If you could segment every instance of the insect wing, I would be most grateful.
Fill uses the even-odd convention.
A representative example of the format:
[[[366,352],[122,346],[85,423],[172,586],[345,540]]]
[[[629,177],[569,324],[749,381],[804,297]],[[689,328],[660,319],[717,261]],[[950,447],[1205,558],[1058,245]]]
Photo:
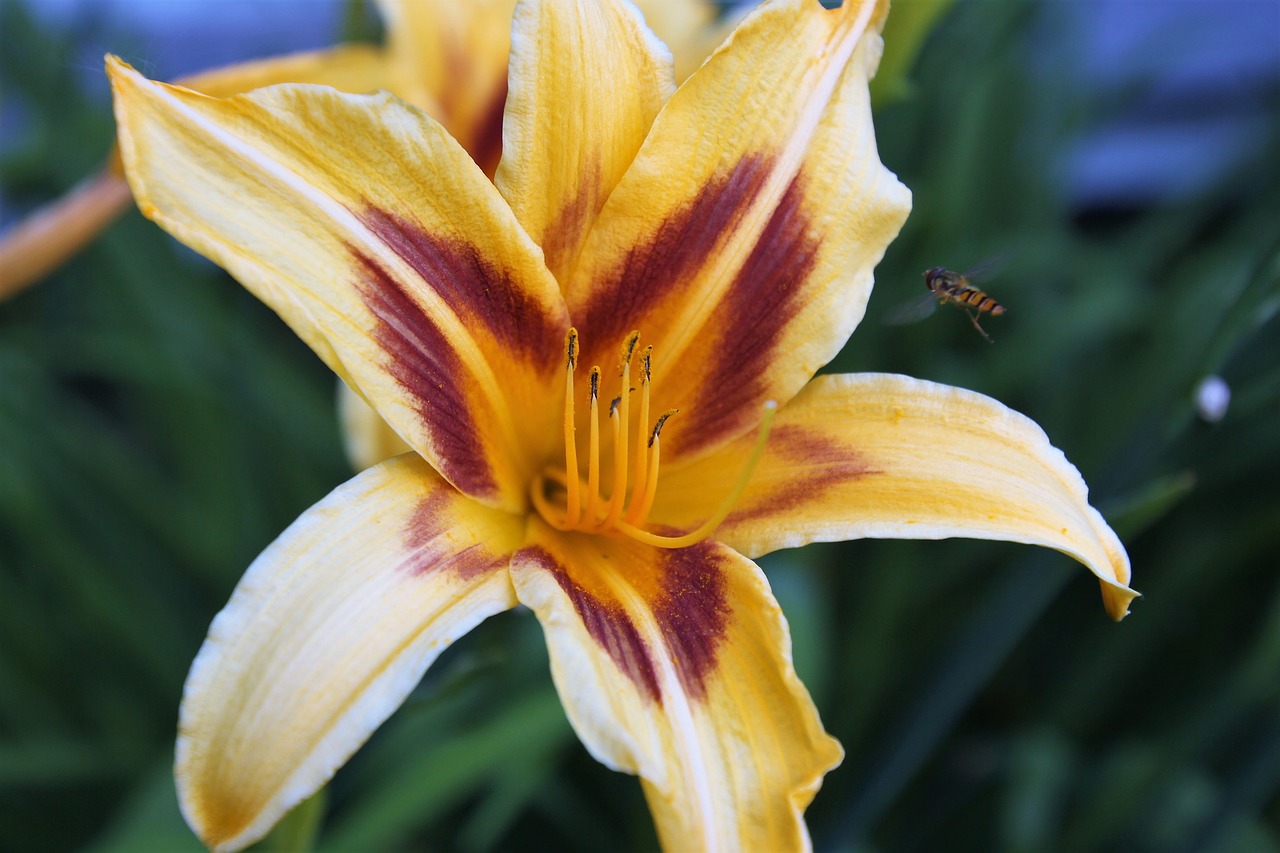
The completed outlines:
[[[939,303],[938,297],[931,291],[921,296],[896,305],[885,314],[883,322],[889,325],[906,325],[922,321],[934,313]]]

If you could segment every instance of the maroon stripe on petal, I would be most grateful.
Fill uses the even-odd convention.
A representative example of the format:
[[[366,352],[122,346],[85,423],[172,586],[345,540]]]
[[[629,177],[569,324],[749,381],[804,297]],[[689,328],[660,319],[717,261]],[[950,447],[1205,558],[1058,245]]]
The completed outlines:
[[[453,530],[454,522],[448,510],[455,496],[441,488],[425,496],[414,509],[403,531],[404,541],[410,557],[400,568],[416,576],[442,571],[454,572],[464,581],[471,580],[508,564],[509,555],[492,554],[479,542],[458,550],[453,537],[448,534]]]
[[[539,303],[528,296],[510,272],[501,268],[483,254],[480,246],[469,241],[448,239],[387,211],[370,206],[359,215],[363,223],[409,265],[425,283],[466,324],[488,330],[494,339],[510,352],[522,354],[529,362],[549,369],[561,363],[565,324],[549,315]]]
[[[714,315],[717,329],[722,330],[716,346],[711,347],[707,373],[700,379],[707,392],[699,396],[679,434],[680,453],[692,453],[723,441],[725,435],[739,432],[745,421],[759,420],[758,404],[768,395],[768,368],[776,356],[784,329],[807,304],[805,283],[816,266],[821,242],[805,209],[803,179],[798,173],[784,192],[741,270],[723,297]]]
[[[593,162],[588,166],[583,166],[580,171],[578,192],[566,201],[546,228],[542,240],[542,246],[548,269],[560,274],[567,274],[589,225],[596,214],[597,195],[594,189],[601,183],[599,163]]]
[[[466,147],[472,158],[492,181],[501,158],[502,150],[502,134],[505,104],[508,96],[508,86],[504,75],[501,86],[495,88],[492,98],[476,123],[473,137],[467,141]]]
[[[831,488],[868,476],[884,473],[874,466],[865,454],[800,425],[783,425],[773,429],[768,439],[768,453],[795,464],[795,476],[758,498],[752,505],[742,506],[729,515],[724,523],[729,528],[738,523],[787,513],[822,498]]]
[[[649,241],[631,248],[617,268],[593,292],[586,304],[581,324],[582,338],[588,345],[614,347],[628,331],[637,327],[647,308],[687,285],[691,278],[721,246],[724,239],[754,202],[765,184],[773,165],[773,159],[754,155],[744,157],[726,174],[709,182],[695,198],[664,221]]]
[[[551,553],[542,547],[534,546],[519,551],[516,558],[530,561],[552,575],[571,602],[588,633],[632,682],[654,702],[661,703],[662,695],[650,649],[624,609],[616,603],[603,601],[574,581]]]
[[[670,652],[672,661],[686,693],[700,700],[706,696],[706,679],[715,666],[720,645],[724,638],[731,613],[726,597],[726,585],[722,552],[709,540],[689,547],[665,552],[661,598],[654,606],[655,617]]]
[[[357,286],[363,300],[375,318],[374,337],[388,356],[387,369],[403,389],[413,397],[415,410],[426,428],[439,458],[432,461],[444,476],[460,490],[471,497],[491,497],[497,494],[497,484],[484,452],[477,425],[458,377],[464,375],[461,363],[449,340],[396,279],[372,259],[353,249],[363,273]]]

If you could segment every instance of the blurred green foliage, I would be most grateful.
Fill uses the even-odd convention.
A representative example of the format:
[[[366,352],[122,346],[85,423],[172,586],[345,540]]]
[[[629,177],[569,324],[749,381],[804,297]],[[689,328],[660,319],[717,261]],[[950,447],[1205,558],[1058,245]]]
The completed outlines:
[[[1015,545],[980,542],[855,542],[775,555],[763,561],[793,628],[797,666],[847,755],[808,812],[816,846],[828,850],[1270,850],[1280,847],[1280,426],[1280,160],[1259,156],[1203,195],[1167,205],[1084,215],[1070,209],[1056,181],[1068,145],[1101,114],[1068,65],[1046,67],[1031,38],[1047,7],[1005,0],[953,6],[924,43],[907,97],[882,106],[877,122],[882,157],[915,192],[915,212],[881,267],[867,319],[832,369],[897,371],[986,392],[1034,417],[1086,475],[1095,501],[1127,541],[1143,598],[1121,626],[1106,620],[1093,581],[1066,557]],[[248,562],[300,512],[347,476],[332,411],[333,379],[299,341],[230,279],[132,214],[61,272],[0,308],[0,850],[199,850],[179,818],[168,770],[182,680],[209,623]],[[637,783],[594,764],[574,738],[551,688],[540,631],[526,612],[494,618],[448,652],[408,702],[319,797],[298,810],[262,846],[273,850],[651,849],[656,841]],[[27,120],[21,138],[6,137],[0,171],[5,197],[31,205],[60,193],[93,168],[111,143],[110,109],[79,90],[75,36],[40,31],[11,0],[0,4],[0,92]],[[994,256],[1005,260],[986,285],[1011,311],[985,323],[998,342],[988,347],[957,311],[943,310],[916,325],[886,325],[896,306],[923,293],[919,270],[936,263],[961,268]],[[1193,389],[1208,374],[1222,375],[1235,393],[1225,419],[1212,425],[1195,417]]]

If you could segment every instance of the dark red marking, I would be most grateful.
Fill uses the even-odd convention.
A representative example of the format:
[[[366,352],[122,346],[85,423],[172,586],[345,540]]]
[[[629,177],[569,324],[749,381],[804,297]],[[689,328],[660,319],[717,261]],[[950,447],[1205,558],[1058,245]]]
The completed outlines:
[[[566,202],[546,228],[542,238],[542,245],[547,267],[558,276],[567,277],[589,226],[597,214],[598,195],[595,191],[600,181],[600,169],[598,163],[593,163],[590,167],[582,169],[578,193]]]
[[[464,372],[461,363],[449,340],[401,285],[375,261],[352,250],[364,273],[356,284],[363,300],[376,319],[373,335],[388,356],[387,370],[414,399],[416,412],[429,431],[432,441],[439,450],[439,459],[433,460],[442,474],[460,490],[473,497],[491,497],[497,495],[497,485],[480,440],[476,421],[456,378]]]
[[[371,207],[359,214],[365,225],[409,265],[431,291],[439,296],[464,323],[488,330],[496,341],[509,351],[520,354],[529,362],[545,370],[559,368],[567,320],[548,315],[542,305],[525,293],[510,271],[499,268],[472,241],[447,240],[389,212]]]
[[[759,404],[768,394],[766,374],[787,325],[805,307],[806,281],[816,266],[821,241],[804,207],[804,180],[798,173],[782,194],[744,264],[722,297],[711,325],[702,331],[717,338],[706,342],[709,370],[699,378],[705,391],[689,402],[689,418],[671,439],[671,456],[690,454],[719,444],[728,435],[738,434],[760,418]],[[752,154],[741,159],[727,174],[709,183],[692,202],[666,219],[649,242],[632,248],[614,273],[589,299],[580,328],[584,342],[594,346],[614,346],[626,331],[639,326],[647,310],[678,291],[701,269],[759,196],[773,168],[774,158]]]
[[[446,570],[454,572],[463,580],[470,580],[507,564],[510,555],[493,555],[480,542],[455,551],[452,544],[443,534],[450,529],[447,518],[442,518],[451,501],[451,494],[441,489],[431,493],[416,506],[404,530],[405,544],[410,552],[409,559],[401,568],[417,576]]]
[[[663,552],[662,583],[663,596],[653,607],[655,618],[669,648],[674,666],[686,693],[697,699],[706,698],[706,678],[715,667],[719,648],[725,636],[731,613],[727,600],[722,550],[714,542],[707,540],[692,546]]]
[[[821,243],[804,208],[803,178],[797,173],[778,202],[748,258],[714,312],[714,326],[704,331],[719,334],[706,373],[699,377],[703,388],[678,434],[678,453],[687,454],[720,444],[727,435],[735,435],[761,418],[760,403],[771,391],[765,382],[785,328],[806,305],[808,292],[804,285],[816,266]]]
[[[495,88],[491,99],[474,125],[472,135],[465,145],[468,152],[488,177],[492,180],[502,155],[502,136],[505,105],[508,95],[507,76],[504,72],[501,85]]]
[[[738,523],[792,511],[820,498],[830,489],[853,480],[883,472],[871,465],[863,454],[823,435],[798,425],[782,425],[772,429],[767,446],[767,452],[795,464],[795,475],[760,497],[754,504],[740,507],[727,517],[724,526],[729,528]]]
[[[661,703],[662,695],[650,649],[625,611],[616,602],[605,602],[578,585],[550,552],[539,546],[532,546],[517,552],[517,559],[528,560],[552,575],[570,600],[588,632],[627,677],[635,683],[640,690],[656,703]]]
[[[585,345],[604,348],[603,352],[616,347],[626,333],[640,326],[641,318],[658,302],[678,291],[702,267],[758,196],[772,168],[772,158],[748,156],[741,159],[727,174],[709,182],[694,199],[663,222],[649,242],[631,247],[620,264],[592,294],[587,303],[579,328]]]

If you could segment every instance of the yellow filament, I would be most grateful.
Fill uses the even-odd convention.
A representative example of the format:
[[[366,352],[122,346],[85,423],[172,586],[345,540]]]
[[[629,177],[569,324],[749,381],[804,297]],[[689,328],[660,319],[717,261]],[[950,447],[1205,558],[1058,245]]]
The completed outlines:
[[[637,441],[634,466],[637,477],[632,488],[632,501],[624,518],[633,523],[643,523],[636,520],[637,514],[636,510],[647,484],[647,469],[646,460],[651,442]],[[649,421],[650,406],[651,356],[653,347],[649,346],[645,350],[642,361],[641,393],[640,416],[638,422],[642,430]]]
[[[605,517],[599,520],[598,529],[607,529],[615,515],[615,508],[618,504],[618,497],[620,488],[625,494],[626,480],[626,463],[624,458],[620,467],[618,463],[619,454],[615,453],[615,459],[613,479],[613,488],[608,502],[604,507]],[[614,399],[611,403],[609,414],[611,425],[614,448],[621,447],[621,442],[625,442],[626,424],[619,416],[619,408],[624,398],[620,397]]]
[[[670,537],[650,533],[621,520],[614,525],[616,529],[641,542],[658,547],[672,549],[686,547],[709,537],[724,520],[741,499],[762,456],[777,408],[776,402],[770,401],[765,404],[765,412],[753,451],[734,490],[721,504],[714,514],[695,530],[681,536]],[[653,451],[656,457],[659,441],[655,435]]]
[[[611,409],[609,417],[617,417],[614,428],[614,471],[613,486],[606,516],[602,524],[603,529],[611,527],[620,517],[625,504],[628,481],[629,402],[630,394],[630,370],[633,353],[639,337],[639,331],[632,331],[624,344],[621,365],[621,379],[622,385],[619,399]]]
[[[564,423],[564,434],[566,469],[566,526],[573,527],[580,521],[581,504],[580,485],[576,451],[573,373],[576,365],[577,333],[575,328],[570,328],[566,340],[567,358]]]
[[[640,472],[645,483],[642,496],[635,499],[625,518],[625,522],[637,527],[643,524],[652,508],[657,489],[660,454],[660,432],[667,419],[678,412],[676,408],[663,414],[656,423],[647,444],[648,462],[644,469]]]
[[[613,515],[613,506],[617,499],[618,487],[614,485],[613,492],[609,494],[609,501],[601,508],[605,515],[602,519],[596,519],[594,514],[589,515],[582,526],[583,530],[604,530],[609,528],[609,516]],[[622,397],[614,397],[613,402],[609,403],[609,423],[613,432],[613,446],[618,448],[618,436],[621,428],[618,424],[618,407],[622,401]],[[617,475],[617,465],[613,465],[613,471]],[[626,490],[626,483],[622,483],[622,488]]]
[[[593,366],[591,372],[588,479],[587,492],[587,502],[584,515],[589,524],[594,521],[599,500],[599,435],[598,412],[598,390],[600,371],[598,366]]]
[[[763,455],[777,407],[773,402],[766,403],[756,443],[732,492],[722,502],[715,512],[693,531],[679,536],[662,536],[642,529],[655,503],[660,467],[660,436],[664,423],[678,410],[672,409],[658,417],[646,442],[638,439],[633,455],[629,443],[630,368],[639,333],[633,331],[624,343],[620,362],[621,394],[611,402],[609,414],[614,444],[612,490],[607,502],[600,496],[601,462],[599,407],[600,368],[594,365],[590,373],[590,417],[586,493],[584,498],[575,440],[576,432],[573,377],[578,353],[578,335],[572,327],[565,338],[567,354],[564,415],[565,469],[549,468],[530,485],[531,501],[542,518],[558,530],[622,534],[655,547],[680,548],[697,543],[713,534],[741,499]],[[651,412],[651,347],[647,347],[643,355],[639,423],[646,424]],[[563,512],[547,496],[548,483],[556,483],[565,491]]]

